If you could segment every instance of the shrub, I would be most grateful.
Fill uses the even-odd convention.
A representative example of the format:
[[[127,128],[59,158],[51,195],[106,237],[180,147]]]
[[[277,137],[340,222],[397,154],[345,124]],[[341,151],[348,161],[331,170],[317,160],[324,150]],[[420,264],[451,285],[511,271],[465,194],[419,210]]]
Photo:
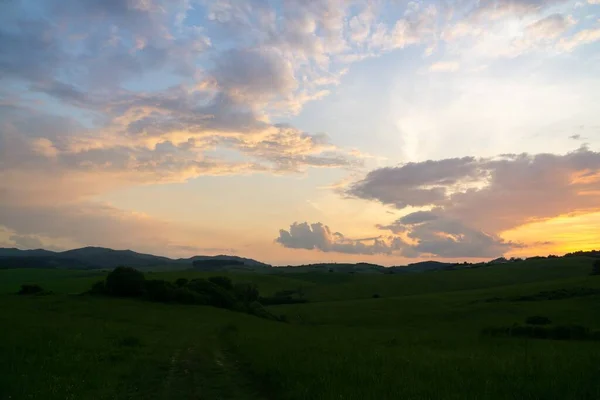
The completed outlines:
[[[273,305],[294,304],[300,304],[309,302],[306,299],[294,298],[290,296],[282,297],[272,296],[274,297],[260,297],[259,302],[264,305]]]
[[[173,301],[183,304],[208,305],[209,301],[208,297],[195,292],[186,288],[176,288],[173,292]]]
[[[20,295],[25,295],[40,294],[44,292],[43,288],[37,284],[22,284],[20,289],[18,293]]]
[[[528,324],[535,325],[547,325],[551,323],[551,321],[549,318],[542,316],[529,316],[531,317],[527,317],[525,322]]]
[[[550,337],[554,339],[563,340],[583,340],[588,338],[589,334],[589,329],[585,327],[577,325],[568,325],[564,326],[557,326],[552,329]]]
[[[259,297],[259,292],[257,287],[255,284],[245,283],[234,284],[233,291],[235,295],[238,300],[244,303],[250,303],[256,301],[258,301]]]
[[[162,280],[147,280],[144,285],[145,289],[145,295],[149,300],[156,301],[165,302],[174,301],[175,297],[174,293],[176,286],[169,282]]]
[[[233,284],[230,278],[223,276],[214,276],[216,277],[212,277],[208,278],[208,281],[213,283],[229,291],[233,290]]]
[[[226,289],[207,280],[201,279],[193,279],[187,286],[188,289],[206,297],[210,305],[217,307],[230,309],[234,307],[236,302],[236,299],[233,293],[227,291]]]
[[[124,337],[118,341],[118,345],[122,347],[137,347],[141,345],[141,342],[139,338],[134,336],[128,336]]]
[[[253,302],[248,305],[248,311],[249,313],[259,317],[274,320],[279,320],[279,318],[272,314],[264,308],[262,304],[258,302]]]
[[[372,298],[376,298],[374,299],[379,298],[380,298],[380,295],[378,294],[374,294],[373,293]]]
[[[98,295],[105,294],[107,293],[106,286],[104,281],[99,281],[95,283],[94,283],[91,288],[89,292],[91,294]]]
[[[141,296],[144,292],[144,281],[145,279],[143,273],[133,268],[120,266],[109,273],[106,279],[106,289],[109,294],[117,296],[130,297],[134,297]]]
[[[183,287],[187,285],[189,281],[185,278],[180,278],[175,281],[175,285],[179,287]]]
[[[297,293],[297,291],[295,290],[281,290],[283,291],[276,292],[274,295],[274,297],[290,297]]]
[[[493,336],[499,336],[522,337],[540,339],[567,340],[600,340],[600,332],[595,331],[591,332],[588,328],[577,325],[545,326],[537,325],[531,326],[514,324],[512,327],[489,327],[482,330],[482,335]]]

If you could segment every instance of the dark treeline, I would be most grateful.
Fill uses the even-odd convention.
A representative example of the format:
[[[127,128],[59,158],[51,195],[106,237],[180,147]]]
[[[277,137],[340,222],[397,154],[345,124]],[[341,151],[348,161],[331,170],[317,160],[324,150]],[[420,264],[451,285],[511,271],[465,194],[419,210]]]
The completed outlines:
[[[193,261],[192,265],[195,269],[211,271],[212,270],[218,270],[223,267],[230,266],[245,266],[244,262],[235,260],[225,259],[208,259],[204,260],[199,260]]]
[[[217,276],[206,279],[192,279],[180,278],[173,282],[155,279],[147,279],[143,273],[131,267],[118,267],[107,275],[106,279],[95,283],[87,293],[98,295],[105,295],[119,297],[130,297],[166,303],[206,305],[242,312],[273,320],[284,321],[285,317],[275,316],[264,308],[262,304],[285,304],[293,302],[306,302],[294,299],[289,295],[277,295],[273,297],[261,297],[256,285],[251,283],[233,283],[230,278],[223,276]]]
[[[565,254],[564,257],[579,257],[583,256],[592,257],[596,257],[600,258],[600,250],[592,250],[588,251],[577,251]]]

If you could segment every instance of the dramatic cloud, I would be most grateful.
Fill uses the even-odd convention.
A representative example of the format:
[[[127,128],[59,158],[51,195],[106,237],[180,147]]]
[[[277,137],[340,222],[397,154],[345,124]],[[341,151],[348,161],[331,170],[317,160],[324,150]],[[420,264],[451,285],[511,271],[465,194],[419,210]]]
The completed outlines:
[[[361,239],[351,239],[338,232],[332,232],[329,227],[320,223],[293,223],[288,230],[281,229],[276,242],[287,248],[313,250],[351,254],[359,254],[370,255],[377,254],[401,256],[410,258],[424,255],[448,258],[474,258],[497,257],[510,249],[521,245],[507,242],[497,236],[491,235],[466,227],[461,222],[440,218],[420,223],[404,223],[399,220],[390,226],[379,228],[388,229],[397,234],[405,231],[394,228],[402,226],[407,229],[408,234],[404,237],[399,235],[383,235],[376,237]]]
[[[574,152],[563,155],[544,154],[532,155],[504,155],[497,158],[485,159],[463,158],[407,164],[396,168],[384,168],[370,172],[363,180],[357,182],[348,189],[348,194],[364,199],[375,200],[402,209],[409,206],[433,207],[431,211],[420,211],[408,214],[390,225],[380,225],[379,229],[388,229],[395,233],[406,232],[408,237],[417,241],[416,251],[452,257],[472,255],[487,256],[500,253],[515,245],[503,242],[497,235],[504,231],[532,222],[551,218],[570,213],[592,213],[600,210],[600,154],[584,147]]]
[[[0,3],[0,223],[10,231],[11,243],[29,247],[54,239],[74,243],[126,246],[166,243],[184,249],[189,243],[169,243],[168,235],[149,236],[148,232],[165,231],[162,220],[146,219],[105,204],[100,199],[125,188],[186,182],[202,176],[307,174],[315,169],[343,169],[340,175],[361,174],[372,158],[350,147],[350,129],[321,131],[320,120],[302,114],[308,103],[326,99],[349,75],[354,63],[405,49],[424,55],[418,71],[455,72],[444,76],[450,78],[471,70],[471,59],[510,57],[545,48],[563,54],[599,39],[598,27],[575,12],[570,16],[560,0],[499,0],[444,3],[326,0],[297,1],[231,0],[14,0]],[[508,156],[496,159],[460,158],[416,163],[375,170],[349,188],[348,195],[395,206],[431,208],[380,227],[391,231],[393,235],[366,240],[349,239],[321,225],[295,224],[278,239],[283,246],[362,254],[436,254],[450,257],[468,252],[491,254],[512,245],[501,241],[496,235],[508,226],[505,217],[521,223],[529,218],[546,218],[562,211],[592,209],[597,196],[591,167],[579,168],[580,159],[595,159],[595,153],[584,150],[565,156]],[[530,192],[513,191],[507,170],[520,175]],[[544,177],[557,192],[534,191]],[[557,180],[531,173],[539,167],[549,169]],[[365,135],[382,130],[374,123],[366,122]],[[510,208],[510,201],[527,196],[522,208]],[[335,104],[357,100],[342,92]],[[551,200],[539,207],[528,204],[546,196]],[[570,184],[558,184],[568,170]],[[499,217],[486,216],[484,203]],[[421,58],[390,56],[390,60]],[[494,40],[504,38],[499,47]]]
[[[391,204],[400,209],[410,206],[424,206],[441,203],[447,198],[448,191],[459,186],[479,182],[485,177],[486,173],[475,158],[471,157],[416,163],[409,163],[401,167],[391,168],[384,168],[372,171],[361,181],[356,183],[349,189],[348,194],[365,199],[378,200],[385,204]]]
[[[572,213],[590,213],[600,211],[600,153],[582,148],[574,152],[563,155],[542,154],[534,155],[503,155],[496,158],[483,159],[467,158],[411,163],[395,168],[384,168],[372,171],[362,180],[350,186],[346,194],[364,199],[374,200],[403,209],[407,207],[432,207],[429,211],[422,210],[407,214],[388,225],[377,225],[379,229],[388,231],[397,236],[382,236],[374,246],[382,253],[407,256],[432,255],[449,258],[472,257],[494,257],[524,245],[506,241],[499,236],[501,232],[529,223]],[[351,252],[353,248],[336,247],[337,234],[331,234],[328,227],[318,224],[294,224],[289,231],[280,231],[279,243],[290,248],[318,249],[324,251]],[[390,249],[386,253],[380,249]]]
[[[297,249],[318,250],[324,252],[336,252],[350,254],[362,254],[366,255],[381,254],[390,254],[396,250],[399,250],[403,245],[402,241],[398,238],[389,238],[381,237],[361,239],[350,239],[338,232],[332,232],[329,227],[320,223],[309,224],[304,222],[302,223],[293,223],[288,230],[281,229],[278,237],[275,241],[281,245],[288,248]]]
[[[406,256],[415,256],[426,254],[449,258],[467,258],[472,257],[483,258],[496,257],[513,248],[522,246],[520,244],[507,242],[496,235],[486,233],[469,227],[458,220],[445,217],[440,209],[435,212],[421,211],[408,214],[389,225],[383,226],[377,226],[381,229],[389,230],[395,233],[405,232],[408,239],[415,244],[406,246],[402,254]]]

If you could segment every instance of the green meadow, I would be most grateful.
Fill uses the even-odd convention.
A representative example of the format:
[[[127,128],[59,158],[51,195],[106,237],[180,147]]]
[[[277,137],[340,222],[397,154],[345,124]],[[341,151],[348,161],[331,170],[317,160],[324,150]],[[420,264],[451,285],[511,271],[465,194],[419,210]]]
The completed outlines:
[[[206,306],[156,303],[142,300],[80,295],[108,273],[95,271],[14,269],[0,271],[0,399],[463,399],[600,399],[600,341],[593,338],[593,332],[600,331],[600,276],[590,276],[592,260],[583,256],[529,261],[470,269],[396,275],[329,273],[222,274],[191,271],[146,272],[146,278],[170,280],[227,275],[236,283],[256,283],[262,296],[285,290],[301,291],[307,303],[266,307],[274,315],[285,315],[287,322],[272,321],[243,313]],[[548,327],[578,325],[589,330],[590,336],[559,340],[550,338],[484,335],[485,328],[522,326],[530,316],[542,316],[551,321]],[[23,283],[37,283],[52,294],[25,296],[15,294]]]

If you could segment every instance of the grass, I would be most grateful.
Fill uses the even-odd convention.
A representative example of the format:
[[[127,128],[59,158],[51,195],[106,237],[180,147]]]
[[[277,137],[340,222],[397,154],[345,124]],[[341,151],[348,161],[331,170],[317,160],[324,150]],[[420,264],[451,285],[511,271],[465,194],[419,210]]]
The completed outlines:
[[[600,399],[600,343],[591,341],[557,341],[480,335],[484,327],[523,324],[528,316],[546,316],[556,325],[574,324],[600,330],[600,296],[596,294],[551,300],[511,301],[511,297],[531,295],[546,291],[580,288],[600,289],[600,277],[588,276],[592,264],[585,258],[545,260],[467,270],[407,275],[357,275],[330,273],[316,274],[230,275],[235,282],[253,281],[264,294],[301,287],[310,303],[268,307],[271,312],[286,315],[291,323],[279,323],[212,307],[172,305],[131,300],[72,295],[100,278],[76,271],[52,270],[0,270],[0,326],[9,328],[0,330],[0,399],[36,399],[380,399]],[[45,296],[14,296],[21,283],[37,283],[56,294]],[[215,275],[190,271],[152,273],[152,279],[172,279]],[[493,296],[504,300],[494,302],[485,301]]]

